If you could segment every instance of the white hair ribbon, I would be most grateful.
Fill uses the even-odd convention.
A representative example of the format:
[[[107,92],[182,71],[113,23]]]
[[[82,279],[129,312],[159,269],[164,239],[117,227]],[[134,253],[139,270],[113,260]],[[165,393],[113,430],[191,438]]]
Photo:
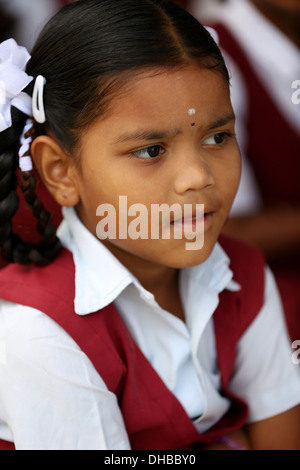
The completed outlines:
[[[33,168],[32,160],[30,156],[25,154],[29,152],[32,141],[32,137],[30,136],[25,136],[32,127],[32,122],[30,118],[26,122],[20,141],[21,145],[19,149],[19,166],[22,172],[29,171],[31,171]]]
[[[21,92],[12,100],[11,105],[15,107],[21,111],[25,114],[31,117],[32,115],[32,101],[31,97],[27,94],[23,92]]]
[[[30,97],[22,92],[33,79],[33,78],[25,73],[25,68],[30,56],[26,48],[18,46],[18,45],[14,39],[8,39],[0,44],[0,86],[1,90],[0,101],[0,132],[12,126],[11,113],[11,105],[31,116],[32,114],[32,110],[30,104]]]
[[[11,107],[13,106],[30,117],[34,117],[37,122],[42,123],[46,121],[43,99],[43,91],[46,80],[40,74],[35,81],[33,95],[33,99],[23,91],[34,78],[25,72],[26,65],[30,58],[30,55],[25,47],[19,46],[13,38],[4,41],[0,45],[0,133],[12,126]]]
[[[8,39],[0,44],[0,133],[12,126],[11,107],[13,106],[31,118],[32,116],[39,123],[44,123],[46,119],[43,100],[43,93],[45,82],[44,76],[39,75],[35,81],[33,93],[33,98],[23,91],[32,81],[33,77],[29,76],[25,71],[26,65],[30,58],[30,55],[26,49],[18,45],[14,39]],[[29,154],[32,141],[32,137],[27,135],[33,124],[31,119],[27,119],[20,141],[19,156],[19,165],[22,172],[31,171],[33,167],[31,158]]]

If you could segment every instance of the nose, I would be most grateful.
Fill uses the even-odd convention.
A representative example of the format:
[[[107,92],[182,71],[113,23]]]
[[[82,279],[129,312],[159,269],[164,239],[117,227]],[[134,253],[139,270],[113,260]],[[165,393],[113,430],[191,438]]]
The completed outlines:
[[[208,159],[198,151],[190,151],[180,158],[177,165],[174,180],[174,187],[175,191],[178,195],[182,195],[188,191],[198,191],[214,185],[214,178],[209,165]]]

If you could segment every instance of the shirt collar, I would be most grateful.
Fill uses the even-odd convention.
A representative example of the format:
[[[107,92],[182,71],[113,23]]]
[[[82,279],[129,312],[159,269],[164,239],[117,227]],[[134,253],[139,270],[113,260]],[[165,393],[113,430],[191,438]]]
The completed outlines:
[[[133,274],[84,226],[78,217],[74,208],[64,207],[62,212],[64,218],[58,230],[58,235],[63,246],[73,254],[75,269],[75,297],[74,302],[75,312],[80,315],[88,314],[100,310],[114,301],[129,284],[133,283],[144,296],[147,292]],[[233,275],[229,267],[230,260],[219,244],[217,243],[210,257],[202,264],[194,267],[183,269],[182,276],[188,284],[200,283],[209,290],[218,293],[225,289],[236,291],[241,287],[232,279]]]

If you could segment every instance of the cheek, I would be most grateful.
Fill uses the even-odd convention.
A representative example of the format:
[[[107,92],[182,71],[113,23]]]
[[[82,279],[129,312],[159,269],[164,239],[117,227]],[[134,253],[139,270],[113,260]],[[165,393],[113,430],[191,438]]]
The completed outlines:
[[[117,198],[120,185],[116,174],[110,171],[106,171],[106,168],[91,167],[90,169],[83,172],[81,182],[81,200],[83,204],[87,209],[92,207],[94,208],[98,207],[98,205],[106,203],[114,203],[114,199]]]
[[[217,179],[217,186],[222,196],[225,206],[231,206],[236,195],[239,186],[241,174],[241,165],[240,156],[238,152],[236,157],[229,162],[222,166],[222,170],[219,169]]]
[[[125,220],[127,225],[138,216],[142,219],[144,212],[134,212],[139,210],[138,206],[142,205],[150,213],[150,208],[153,197],[153,188],[148,188],[138,182],[126,177],[118,178],[118,175],[112,178],[107,174],[97,175],[96,171],[93,175],[85,176],[82,185],[81,200],[78,209],[81,219],[94,234],[98,224],[102,219],[111,220],[110,217],[114,217],[117,233],[119,233],[119,224],[121,219],[124,226]],[[123,248],[128,244],[128,240],[113,243]],[[149,228],[151,226],[148,219]]]
[[[97,215],[97,210],[100,205],[105,204],[110,204],[114,206],[117,200],[115,193],[113,182],[108,179],[104,173],[98,169],[88,170],[85,168],[81,175],[80,186],[80,201],[76,208],[81,220],[90,231],[95,234],[96,229],[99,218]]]

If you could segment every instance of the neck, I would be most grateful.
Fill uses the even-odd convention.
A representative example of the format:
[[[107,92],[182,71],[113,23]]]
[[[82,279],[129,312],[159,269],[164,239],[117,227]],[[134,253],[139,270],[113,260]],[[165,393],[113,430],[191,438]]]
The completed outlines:
[[[251,2],[262,15],[264,16],[275,26],[293,42],[297,47],[300,47],[300,8],[297,10],[289,10],[283,7],[272,5],[266,2],[262,2],[261,0],[251,0]]]
[[[159,264],[131,254],[119,248],[114,245],[105,243],[107,247],[119,260],[139,281],[144,288],[153,294],[160,307],[184,321],[184,315],[179,292],[179,270],[175,268],[164,266]]]

